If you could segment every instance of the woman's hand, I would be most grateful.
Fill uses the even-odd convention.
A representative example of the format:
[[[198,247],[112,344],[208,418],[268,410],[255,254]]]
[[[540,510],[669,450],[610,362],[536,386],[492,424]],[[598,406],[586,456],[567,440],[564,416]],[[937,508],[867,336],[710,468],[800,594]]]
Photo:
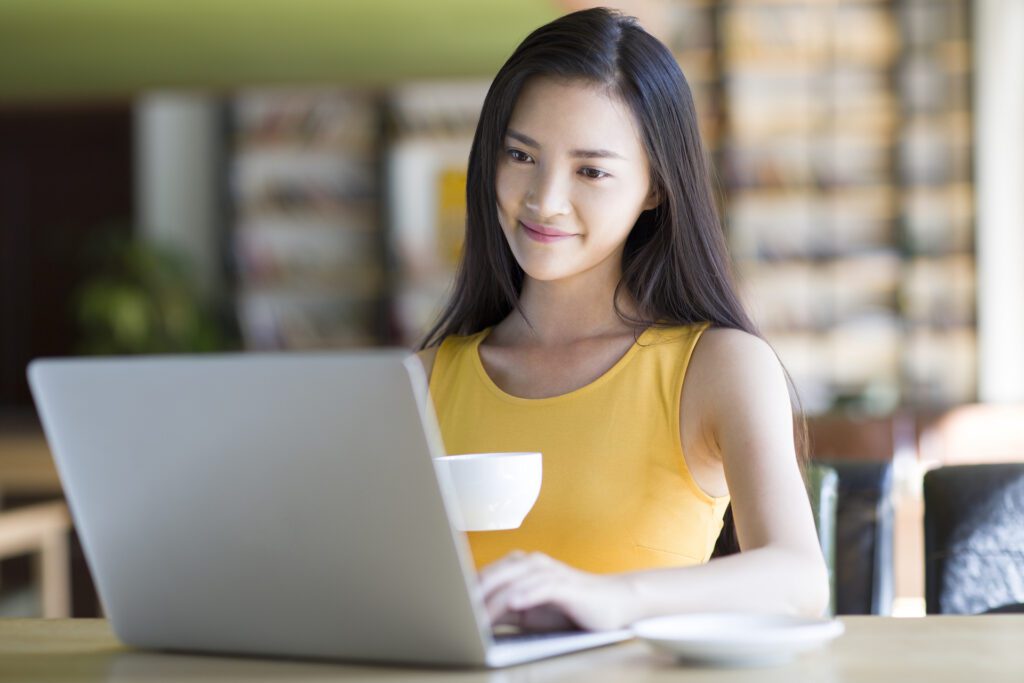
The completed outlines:
[[[527,553],[516,551],[480,570],[480,580],[485,602],[492,624],[512,624],[526,631],[561,630],[578,627],[587,630],[605,630],[623,628],[632,621],[629,613],[633,598],[627,580],[623,575],[599,575],[576,570],[542,553]]]

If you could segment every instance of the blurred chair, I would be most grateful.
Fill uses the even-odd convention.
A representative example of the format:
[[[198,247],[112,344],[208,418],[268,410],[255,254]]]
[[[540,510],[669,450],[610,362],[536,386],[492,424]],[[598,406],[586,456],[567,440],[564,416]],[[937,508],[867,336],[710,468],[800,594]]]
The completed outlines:
[[[971,614],[989,611],[1021,611],[1024,600],[1024,462],[949,466],[927,472],[924,477],[926,606],[929,614]]]
[[[864,614],[887,615],[891,613],[894,587],[893,536],[894,523],[892,466],[890,461],[827,460],[816,463],[833,468],[838,478],[838,489],[835,524],[835,587],[833,599],[836,614]]]
[[[61,501],[35,504],[0,512],[0,559],[31,553],[38,553],[36,582],[39,587],[42,612],[42,616],[48,618],[63,618],[71,616],[70,601],[70,579],[69,536],[71,528],[71,520],[65,503]]]
[[[838,474],[834,468],[818,463],[812,463],[807,470],[807,486],[815,524],[819,540],[828,571],[830,594],[829,612],[835,615],[835,557],[836,521],[838,490]]]

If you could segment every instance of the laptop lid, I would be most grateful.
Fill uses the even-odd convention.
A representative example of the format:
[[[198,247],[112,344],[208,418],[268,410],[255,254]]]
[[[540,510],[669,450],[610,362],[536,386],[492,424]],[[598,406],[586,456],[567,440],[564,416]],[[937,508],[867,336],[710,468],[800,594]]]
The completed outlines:
[[[334,354],[243,354],[34,361],[29,368],[30,383],[83,546],[113,631],[127,644],[153,648],[432,663],[485,664],[489,630],[479,601],[473,599],[472,570],[462,536],[451,529],[430,458],[443,453],[435,423],[425,429],[403,349]]]

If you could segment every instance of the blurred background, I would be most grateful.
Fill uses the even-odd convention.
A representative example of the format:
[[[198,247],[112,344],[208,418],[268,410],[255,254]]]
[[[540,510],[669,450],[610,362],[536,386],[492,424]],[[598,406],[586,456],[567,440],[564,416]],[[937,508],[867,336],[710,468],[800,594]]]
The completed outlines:
[[[439,308],[459,257],[464,223],[466,161],[480,106],[493,74],[529,31],[568,11],[604,3],[634,15],[674,52],[693,89],[707,146],[720,184],[723,215],[745,300],[795,380],[811,428],[813,459],[839,468],[839,510],[838,550],[868,556],[866,597],[839,610],[911,615],[925,612],[924,472],[944,465],[1021,461],[1024,446],[1024,1],[1004,0],[662,0],[599,3],[547,0],[295,0],[285,3],[262,0],[96,0],[0,1],[0,615],[101,613],[28,392],[24,368],[32,358],[55,355],[324,349],[415,344]]]

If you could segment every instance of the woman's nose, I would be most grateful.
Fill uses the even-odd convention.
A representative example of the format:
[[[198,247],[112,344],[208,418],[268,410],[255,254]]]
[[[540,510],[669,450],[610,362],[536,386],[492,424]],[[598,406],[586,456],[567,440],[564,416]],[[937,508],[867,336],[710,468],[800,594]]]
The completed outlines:
[[[548,216],[564,214],[568,212],[568,186],[566,182],[551,171],[537,173],[527,192],[526,199],[526,208],[535,213],[536,217],[541,220]]]

